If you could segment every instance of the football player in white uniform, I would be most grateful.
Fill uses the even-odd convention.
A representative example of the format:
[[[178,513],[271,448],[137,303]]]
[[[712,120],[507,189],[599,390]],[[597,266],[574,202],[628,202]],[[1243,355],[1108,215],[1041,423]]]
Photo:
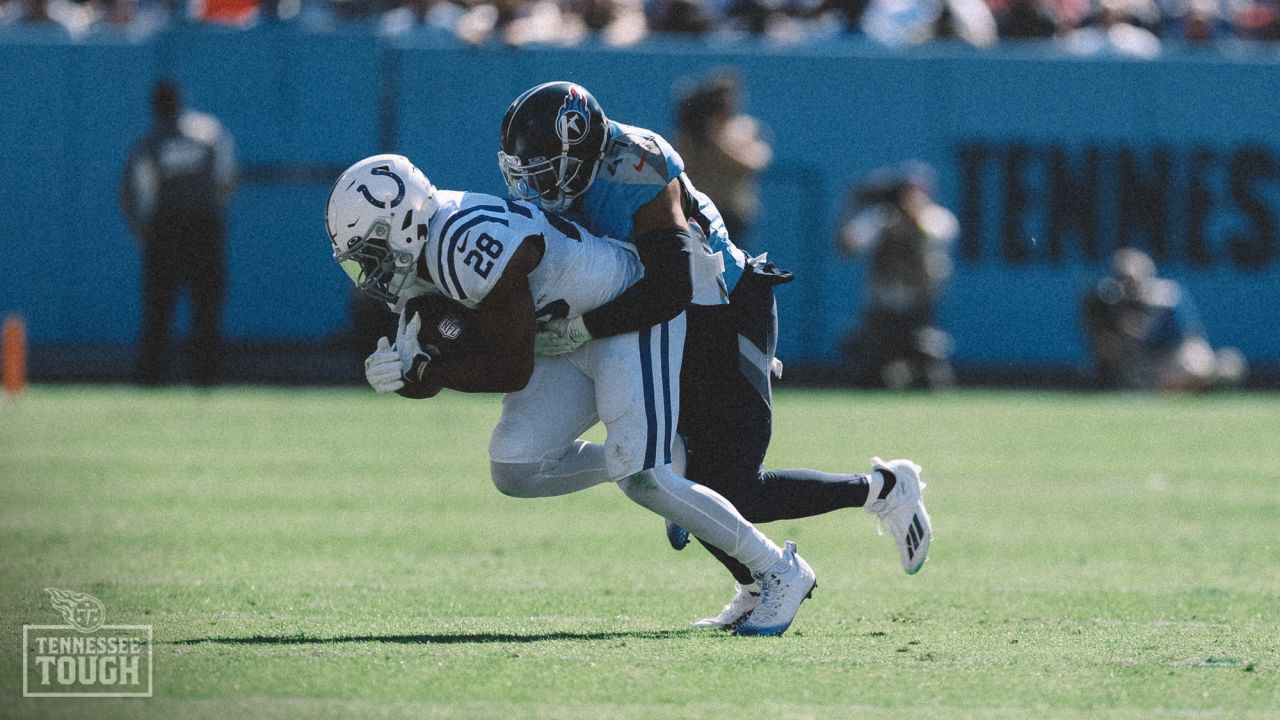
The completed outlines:
[[[588,233],[584,228],[528,204],[476,193],[438,190],[402,155],[378,155],[358,162],[341,175],[329,197],[325,218],[335,258],[359,288],[401,311],[400,331],[394,347],[386,337],[366,362],[366,377],[377,391],[429,398],[443,387],[468,392],[504,392],[502,413],[489,445],[492,480],[503,493],[524,498],[561,494],[613,480],[630,499],[714,543],[753,572],[772,611],[758,622],[739,625],[739,634],[778,635],[786,630],[817,578],[790,541],[781,549],[752,526],[720,495],[677,474],[672,464],[672,443],[679,411],[678,390],[685,324],[682,313],[658,325],[593,341],[562,355],[534,357],[534,339],[538,319],[575,317],[607,303],[642,277],[642,266],[631,246]],[[412,311],[415,297],[439,293],[475,311],[472,331],[483,339],[484,351],[459,357],[430,357],[417,340],[422,318]],[[577,438],[597,421],[606,424],[607,438],[603,447]]]

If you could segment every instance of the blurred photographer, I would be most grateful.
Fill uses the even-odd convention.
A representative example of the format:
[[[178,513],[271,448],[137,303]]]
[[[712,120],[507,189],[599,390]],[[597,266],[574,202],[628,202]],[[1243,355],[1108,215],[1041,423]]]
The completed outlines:
[[[686,172],[697,181],[720,211],[730,238],[739,248],[750,249],[750,233],[760,209],[759,175],[772,163],[773,151],[765,136],[765,129],[758,120],[742,111],[742,90],[740,80],[732,72],[720,71],[701,83],[679,92],[676,121],[677,127],[676,149],[685,162]]]
[[[932,200],[932,169],[916,161],[897,168],[879,170],[853,189],[842,212],[837,247],[841,254],[855,259],[870,254],[871,266],[860,325],[843,343],[843,352],[857,384],[872,387],[945,387],[953,384],[953,372],[949,361],[952,344],[950,336],[933,325],[939,292],[951,274],[950,246],[959,231],[955,215]]]
[[[1246,362],[1235,348],[1211,349],[1191,296],[1177,282],[1157,277],[1154,262],[1145,252],[1125,247],[1113,255],[1111,274],[1098,282],[1084,297],[1082,312],[1088,342],[1092,351],[1098,380],[1102,386],[1132,390],[1155,390],[1169,392],[1187,392],[1239,384],[1246,372]]]

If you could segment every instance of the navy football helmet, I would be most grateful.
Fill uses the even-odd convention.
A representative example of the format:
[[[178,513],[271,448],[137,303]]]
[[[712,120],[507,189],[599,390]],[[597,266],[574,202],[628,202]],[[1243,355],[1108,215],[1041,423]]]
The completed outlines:
[[[538,202],[546,211],[561,212],[590,186],[598,170],[608,137],[608,121],[601,107],[587,89],[572,83],[559,81],[541,84],[524,92],[509,107],[502,120],[499,164],[510,194],[514,198]]]

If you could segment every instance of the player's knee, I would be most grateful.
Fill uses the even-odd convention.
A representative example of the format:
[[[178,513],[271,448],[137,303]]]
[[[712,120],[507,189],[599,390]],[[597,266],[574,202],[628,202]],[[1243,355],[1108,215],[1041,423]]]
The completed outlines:
[[[665,501],[659,499],[676,491],[675,483],[688,481],[678,480],[669,465],[665,465],[642,471],[629,475],[618,482],[619,486],[627,496],[635,502],[651,509],[655,502],[661,503]]]
[[[536,479],[540,469],[540,465],[536,463],[500,463],[491,461],[490,465],[492,482],[501,493],[510,497],[525,498],[538,497]]]
[[[631,501],[643,507],[662,514],[661,507],[664,503],[663,496],[667,493],[659,473],[654,470],[645,470],[627,476],[618,482],[618,486]]]
[[[623,492],[633,499],[641,495],[658,491],[658,483],[652,470],[644,470],[625,477],[618,481],[618,485]]]

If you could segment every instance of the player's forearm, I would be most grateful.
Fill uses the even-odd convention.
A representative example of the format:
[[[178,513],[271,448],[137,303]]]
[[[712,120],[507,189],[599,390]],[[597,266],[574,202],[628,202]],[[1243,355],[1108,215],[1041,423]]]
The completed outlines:
[[[439,393],[443,388],[439,385],[435,385],[423,382],[410,382],[406,381],[405,386],[394,392],[398,395],[410,399],[428,399],[433,397]]]
[[[424,375],[425,383],[461,392],[476,393],[503,393],[519,391],[526,386],[533,371],[533,352],[520,353],[518,357],[499,351],[491,351],[459,360],[433,362]]]
[[[583,321],[592,337],[605,337],[630,332],[671,320],[686,308],[692,299],[692,282],[690,256],[693,238],[690,232],[683,228],[673,228],[650,232],[637,239],[636,243],[645,272],[644,277],[611,301],[583,315]]]
[[[582,320],[593,338],[607,337],[654,326],[672,319],[685,309],[691,296],[681,296],[675,293],[664,292],[660,285],[644,278],[610,303],[584,315]]]

